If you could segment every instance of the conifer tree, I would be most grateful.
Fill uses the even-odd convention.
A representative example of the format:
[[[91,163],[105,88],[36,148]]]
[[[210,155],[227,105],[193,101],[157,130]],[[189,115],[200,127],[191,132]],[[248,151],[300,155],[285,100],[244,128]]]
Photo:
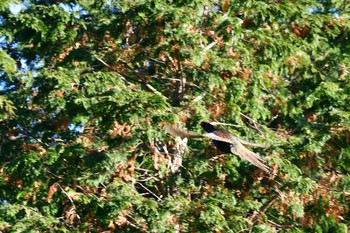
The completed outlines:
[[[350,124],[350,39],[350,2],[342,0],[259,1],[243,0],[166,1],[148,0],[123,1],[71,0],[6,0],[0,2],[0,232],[72,232],[285,232],[348,232],[350,218],[350,148],[349,144]],[[201,134],[205,133],[200,126],[201,121],[226,123],[215,127],[226,130],[239,139],[270,145],[266,148],[249,148],[265,159],[271,175],[231,154],[222,155],[207,139],[194,139],[167,134],[163,127],[169,125]]]

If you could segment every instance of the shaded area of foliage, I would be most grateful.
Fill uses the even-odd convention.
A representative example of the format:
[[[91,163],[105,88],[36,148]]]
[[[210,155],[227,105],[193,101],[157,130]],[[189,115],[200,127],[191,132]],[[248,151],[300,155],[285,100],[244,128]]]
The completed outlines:
[[[291,1],[116,1],[7,0],[0,2],[0,133],[0,231],[51,231],[200,232],[346,232],[350,221],[350,148],[349,144],[350,122],[350,83],[349,4],[345,1],[319,1],[313,0]],[[188,142],[167,136],[162,128],[166,122],[201,133],[199,123],[203,120],[219,121],[231,124],[227,128],[236,136],[252,141],[268,143],[270,148],[255,150],[265,156],[275,175],[269,176],[232,155],[211,159],[218,154],[207,141],[193,140]],[[276,186],[285,194],[282,200],[276,192]]]

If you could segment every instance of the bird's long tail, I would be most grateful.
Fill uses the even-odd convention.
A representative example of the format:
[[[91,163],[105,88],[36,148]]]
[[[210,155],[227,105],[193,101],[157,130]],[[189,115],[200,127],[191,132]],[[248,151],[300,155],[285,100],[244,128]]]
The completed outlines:
[[[204,136],[191,131],[187,131],[176,128],[169,125],[165,125],[164,127],[167,133],[183,138],[185,137],[190,138],[203,138]]]

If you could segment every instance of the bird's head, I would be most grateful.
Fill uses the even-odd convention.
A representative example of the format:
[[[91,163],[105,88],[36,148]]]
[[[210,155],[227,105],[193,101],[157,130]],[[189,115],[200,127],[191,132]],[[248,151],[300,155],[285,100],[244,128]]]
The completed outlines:
[[[207,122],[201,122],[200,125],[206,132],[210,133],[216,130],[214,126],[211,124]]]

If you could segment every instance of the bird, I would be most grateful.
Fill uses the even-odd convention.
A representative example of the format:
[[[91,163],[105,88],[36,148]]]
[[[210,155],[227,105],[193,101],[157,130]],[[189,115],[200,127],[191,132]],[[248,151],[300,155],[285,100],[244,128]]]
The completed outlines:
[[[248,146],[259,147],[266,147],[266,145],[251,143],[245,141],[233,136],[228,132],[224,130],[219,130],[215,128],[213,124],[206,122],[201,122],[200,125],[207,133],[205,134],[199,134],[194,132],[182,130],[168,125],[165,126],[167,132],[176,136],[182,137],[195,138],[207,138],[211,139],[215,147],[220,151],[224,153],[234,154],[247,161],[251,163],[257,167],[270,174],[270,168],[264,163],[264,159],[257,154],[247,149],[244,145]]]

